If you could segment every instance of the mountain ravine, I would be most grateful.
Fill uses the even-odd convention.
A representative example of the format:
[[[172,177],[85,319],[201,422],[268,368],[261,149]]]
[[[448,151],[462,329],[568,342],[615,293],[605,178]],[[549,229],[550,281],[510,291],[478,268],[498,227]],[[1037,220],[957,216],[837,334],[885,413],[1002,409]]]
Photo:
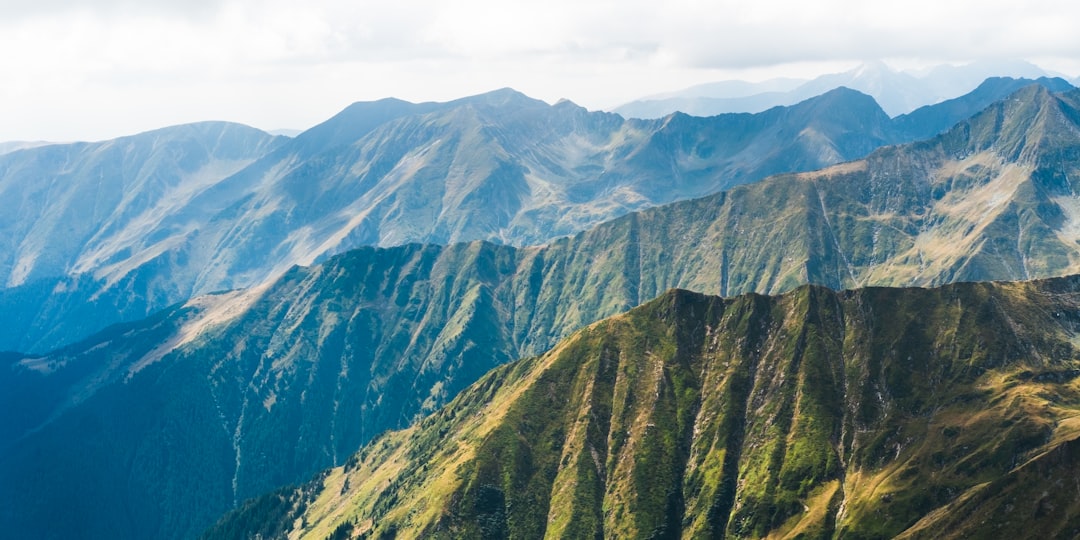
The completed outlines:
[[[378,437],[342,466],[322,473],[311,484],[251,501],[219,522],[203,538],[287,537],[292,538],[923,538],[1065,538],[1080,535],[1080,349],[1080,277],[1016,283],[963,283],[932,289],[871,288],[840,292],[808,285],[774,298],[752,294],[727,299],[674,290],[643,306],[580,331],[544,355],[496,368],[438,412],[410,428]]]

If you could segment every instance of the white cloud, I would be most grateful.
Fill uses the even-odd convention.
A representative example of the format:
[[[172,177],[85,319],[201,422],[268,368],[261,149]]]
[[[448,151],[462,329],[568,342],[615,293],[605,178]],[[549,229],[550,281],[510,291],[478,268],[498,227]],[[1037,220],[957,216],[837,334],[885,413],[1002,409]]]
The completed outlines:
[[[177,16],[195,19],[205,17],[226,3],[219,0],[189,0],[185,1],[165,0],[36,0],[29,2],[22,0],[0,0],[0,13],[4,13],[4,20],[9,22],[32,18],[49,18],[71,14],[117,16],[127,14]]]
[[[591,107],[612,105],[647,94],[729,77],[803,76],[869,59],[896,59],[915,64],[968,61],[985,58],[1027,58],[1073,75],[1080,69],[1080,35],[1070,27],[1080,18],[1080,6],[1066,1],[1038,0],[1031,2],[914,0],[907,3],[845,0],[801,1],[577,1],[521,2],[486,0],[308,1],[205,0],[182,2],[159,0],[40,0],[36,2],[0,1],[0,71],[8,79],[0,87],[0,140],[103,138],[185,121],[226,118],[266,128],[307,127],[354,101],[391,95],[414,100],[444,100],[508,85],[545,100],[567,97]]]

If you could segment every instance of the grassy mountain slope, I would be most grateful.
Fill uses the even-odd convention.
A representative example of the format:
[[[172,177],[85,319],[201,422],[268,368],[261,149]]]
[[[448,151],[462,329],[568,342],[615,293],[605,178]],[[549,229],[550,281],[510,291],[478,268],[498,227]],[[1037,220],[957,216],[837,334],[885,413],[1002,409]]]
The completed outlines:
[[[0,445],[0,518],[6,529],[22,536],[141,537],[181,538],[193,536],[238,501],[343,460],[362,443],[388,427],[404,425],[422,410],[433,409],[493,366],[510,360],[512,348],[490,290],[499,279],[508,281],[512,249],[478,243],[447,248],[410,245],[379,256],[370,248],[343,255],[314,268],[296,268],[266,290],[242,291],[198,299],[147,320],[112,328],[94,338],[42,357],[12,358],[0,382],[7,386],[34,390],[27,397],[36,406],[5,430]]]
[[[582,330],[547,354],[498,368],[462,393],[445,408],[411,428],[376,439],[343,466],[322,474],[289,511],[263,515],[260,523],[278,523],[300,538],[325,538],[337,529],[401,538],[514,537],[822,537],[877,538],[947,531],[956,536],[1042,518],[1046,531],[1075,534],[1078,523],[1067,521],[1076,499],[1071,485],[998,515],[975,501],[1021,499],[1054,471],[1075,476],[1074,448],[1080,433],[1080,354],[1075,345],[1080,325],[1080,281],[1076,277],[1033,282],[960,284],[934,289],[863,289],[839,293],[810,285],[778,297],[747,295],[725,299],[676,290],[630,312]],[[255,502],[226,519],[221,529],[261,505]],[[970,519],[957,508],[989,520]]]

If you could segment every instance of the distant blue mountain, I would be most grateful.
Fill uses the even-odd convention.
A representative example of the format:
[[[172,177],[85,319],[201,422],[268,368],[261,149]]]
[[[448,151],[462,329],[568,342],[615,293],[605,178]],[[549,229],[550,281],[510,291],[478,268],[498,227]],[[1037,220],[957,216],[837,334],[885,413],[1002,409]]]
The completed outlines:
[[[998,76],[1032,79],[1053,76],[1039,67],[1024,61],[984,61],[960,66],[942,65],[914,74],[895,70],[881,62],[870,62],[843,73],[828,74],[809,80],[778,79],[757,83],[730,81],[700,85],[675,92],[642,98],[618,107],[612,110],[627,117],[644,118],[659,118],[677,111],[700,116],[708,116],[732,112],[758,112],[774,106],[790,105],[840,86],[852,88],[873,96],[890,116],[908,113],[922,106],[933,104],[970,92],[987,78]]]
[[[628,120],[612,113],[590,112],[567,101],[552,106],[508,89],[444,103],[410,103],[392,99],[354,104],[323,123],[289,139],[234,124],[209,123],[169,128],[106,142],[53,145],[0,155],[0,200],[8,210],[0,218],[0,304],[9,310],[0,331],[0,349],[43,352],[116,322],[136,319],[197,294],[256,285],[298,264],[309,264],[355,247],[484,240],[515,245],[542,244],[638,209],[706,195],[782,172],[808,171],[863,156],[883,145],[932,136],[1029,81],[1001,79],[965,97],[891,120],[870,96],[842,87],[789,107],[778,107],[756,114],[729,114],[706,118],[677,114],[654,120]],[[1055,89],[1064,88],[1064,81],[1044,80]]]

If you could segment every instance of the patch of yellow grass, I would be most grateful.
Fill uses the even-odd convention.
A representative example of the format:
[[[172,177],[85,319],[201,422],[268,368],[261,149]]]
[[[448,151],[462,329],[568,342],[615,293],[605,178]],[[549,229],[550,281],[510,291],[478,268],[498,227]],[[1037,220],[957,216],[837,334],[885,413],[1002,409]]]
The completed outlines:
[[[384,519],[401,523],[428,524],[437,522],[452,493],[460,487],[459,469],[475,458],[476,443],[483,440],[501,423],[509,409],[506,404],[515,402],[534,385],[573,340],[567,340],[541,357],[537,365],[526,371],[529,375],[499,389],[494,398],[475,415],[447,434],[443,448],[438,451],[441,469],[434,474],[427,472],[431,480],[422,485],[405,486],[398,494],[398,501]],[[305,530],[296,529],[289,533],[290,540],[322,540],[346,520],[358,523],[362,533],[376,526],[368,518],[380,494],[394,482],[403,480],[400,474],[412,464],[409,455],[410,441],[420,434],[415,426],[370,443],[370,454],[356,469],[346,474],[343,467],[334,468],[324,481],[323,489],[315,502],[308,507],[305,517],[309,527]],[[404,540],[418,537],[423,531],[419,528],[404,527],[398,530],[397,538]],[[432,456],[420,456],[426,466],[433,465]],[[348,478],[348,489],[343,489]]]
[[[828,514],[830,503],[840,487],[840,480],[833,480],[815,489],[804,502],[804,511],[791,518],[781,527],[767,536],[767,540],[783,540],[796,538],[801,534],[807,533],[811,526],[824,523]]]

